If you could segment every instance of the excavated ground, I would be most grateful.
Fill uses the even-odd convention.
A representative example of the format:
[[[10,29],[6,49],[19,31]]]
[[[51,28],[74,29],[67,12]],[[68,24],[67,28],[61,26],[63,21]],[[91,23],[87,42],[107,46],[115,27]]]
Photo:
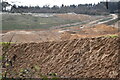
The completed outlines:
[[[109,25],[101,24],[102,25],[98,25],[90,27],[84,25],[81,27],[82,26],[77,26],[65,28],[55,29],[51,30],[31,31],[11,31],[0,35],[2,37],[2,41],[5,42],[17,42],[21,43],[32,42],[39,42],[54,41],[70,40],[81,38],[86,38],[97,37],[109,35],[114,35],[118,34],[119,30],[120,32],[119,28],[110,26]]]
[[[70,40],[60,41],[45,42],[37,43],[29,43],[13,44],[7,49],[9,50],[5,52],[5,51],[3,48],[3,52],[6,57],[7,58],[3,59],[3,74],[6,70],[6,76],[9,77],[19,77],[24,78],[22,77],[30,78],[44,78],[53,76],[61,78],[118,78],[119,76],[119,57],[120,51],[119,53],[120,47],[119,48],[120,42],[120,38],[118,37],[100,37],[96,38],[82,38]]]

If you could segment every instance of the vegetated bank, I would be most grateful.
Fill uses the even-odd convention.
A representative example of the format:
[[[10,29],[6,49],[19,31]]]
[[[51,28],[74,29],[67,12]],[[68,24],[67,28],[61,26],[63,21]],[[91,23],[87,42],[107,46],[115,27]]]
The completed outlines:
[[[8,47],[6,53],[3,49],[4,56],[6,56],[3,60],[3,72],[7,71],[6,72],[6,76],[4,74],[3,77],[12,77],[17,78],[15,77],[26,78],[48,78],[52,77],[63,78],[118,78],[119,76],[119,64],[118,60],[120,47],[119,48],[120,42],[120,37],[118,36],[105,36],[107,37],[89,38],[83,38],[71,40],[59,41],[48,42],[34,43],[28,43],[14,44],[10,44],[12,45]]]

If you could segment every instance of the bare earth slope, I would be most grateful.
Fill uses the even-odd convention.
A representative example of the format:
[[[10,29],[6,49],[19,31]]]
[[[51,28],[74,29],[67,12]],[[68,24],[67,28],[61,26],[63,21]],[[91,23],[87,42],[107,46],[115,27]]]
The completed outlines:
[[[120,47],[119,48],[120,42],[120,38],[118,37],[112,38],[106,37],[108,38],[102,37],[98,37],[100,38],[90,38],[78,39],[62,41],[58,41],[38,43],[30,43],[14,44],[10,47],[6,54],[9,62],[6,60],[4,63],[9,63],[9,65],[10,66],[4,66],[4,72],[7,68],[8,69],[7,72],[8,72],[7,77],[29,77],[34,78],[43,77],[40,75],[43,75],[49,77],[48,73],[56,73],[57,75],[57,77],[78,78],[118,78],[119,72],[119,64],[118,60]],[[9,61],[10,62],[13,64],[10,64]],[[23,71],[26,70],[26,72]]]

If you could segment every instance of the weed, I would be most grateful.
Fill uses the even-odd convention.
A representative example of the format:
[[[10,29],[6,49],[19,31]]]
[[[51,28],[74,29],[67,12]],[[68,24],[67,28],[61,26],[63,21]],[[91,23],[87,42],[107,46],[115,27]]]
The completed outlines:
[[[34,66],[35,70],[39,71],[40,69],[40,67],[36,65]]]
[[[8,67],[10,65],[7,63],[5,63],[5,66]]]
[[[0,62],[2,60],[2,56],[0,56]]]
[[[0,44],[4,45],[13,44],[16,42],[0,42]]]
[[[49,80],[47,76],[45,75],[43,75],[41,76],[43,80]]]
[[[47,75],[52,76],[57,76],[57,73],[50,73]]]
[[[106,36],[104,37],[116,38],[120,36],[117,35],[108,35]]]
[[[7,69],[1,73],[3,73],[2,76],[2,77],[6,78],[8,73],[8,67],[11,66],[12,66],[12,61],[8,59],[8,57],[7,53],[9,49],[9,48],[13,42],[12,41],[14,34],[13,34],[9,42],[0,42],[1,46],[2,44],[2,49],[3,53],[1,57],[2,61],[2,67]]]
[[[2,72],[2,76],[3,78],[7,78],[7,71],[3,71],[5,72]]]
[[[0,80],[2,79],[2,75],[0,73]]]

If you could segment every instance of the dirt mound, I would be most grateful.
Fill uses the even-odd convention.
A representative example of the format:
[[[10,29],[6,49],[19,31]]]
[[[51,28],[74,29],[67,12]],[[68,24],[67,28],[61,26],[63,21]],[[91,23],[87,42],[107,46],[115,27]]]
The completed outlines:
[[[88,28],[86,27],[82,30],[88,34],[96,34],[100,35],[107,34],[113,34],[118,33],[118,28],[117,28],[103,24],[99,24],[101,25],[98,25],[91,27]]]
[[[94,31],[98,30],[99,31],[110,31],[111,32],[119,30],[118,29],[114,27],[113,27],[103,24],[95,26],[92,28],[96,30]]]
[[[58,76],[55,77],[66,78],[118,78],[119,70],[119,62],[118,64],[119,51],[120,39],[119,37],[113,38],[108,38],[100,37],[98,38],[90,38],[78,39],[62,41],[58,42],[54,42],[36,43],[28,43],[18,44],[14,44],[9,47],[7,52],[6,55],[6,59],[3,60],[4,68],[3,72],[4,71],[6,70],[7,72],[7,77],[29,77],[34,78],[43,77],[47,77],[52,76],[48,74],[53,74]],[[7,65],[4,64],[8,63],[7,64]]]
[[[118,28],[112,27],[107,25],[101,24],[103,25],[98,25],[91,27],[84,27],[84,24],[82,27],[84,28],[81,28],[81,26],[77,26],[68,28],[60,29],[49,30],[39,31],[12,31],[5,33],[1,35],[2,37],[3,42],[9,42],[11,40],[13,42],[23,42],[21,43],[25,42],[23,43],[30,42],[39,42],[54,41],[69,40],[73,39],[84,38],[98,37],[108,35],[113,35],[118,34]]]
[[[91,27],[83,27],[85,28],[77,27],[79,26],[68,28],[71,30],[71,34],[69,30],[69,32],[67,31],[62,33],[64,34],[61,34],[61,39],[63,40],[70,39],[71,41],[71,39],[86,38],[97,37],[111,35],[117,35],[119,33],[119,29],[114,27],[113,27],[103,24],[99,25],[98,25]]]

